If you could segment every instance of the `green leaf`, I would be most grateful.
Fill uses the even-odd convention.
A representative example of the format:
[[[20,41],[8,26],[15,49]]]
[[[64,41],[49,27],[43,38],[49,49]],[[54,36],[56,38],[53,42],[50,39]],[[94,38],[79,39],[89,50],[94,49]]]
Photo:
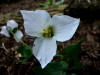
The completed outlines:
[[[22,57],[24,57],[24,59],[20,61],[24,61],[22,62],[26,61],[32,57],[32,49],[31,51],[29,47],[31,46],[28,47],[24,45],[23,45],[21,46],[20,46],[17,48],[19,53],[21,53]]]
[[[37,75],[65,75],[67,74],[63,71],[66,69],[67,69],[68,65],[65,61],[61,61],[59,62],[52,62],[47,65],[44,69],[41,69],[41,66],[39,66],[34,69],[34,73]]]
[[[14,33],[16,33],[18,29],[19,28],[15,28],[11,31]]]
[[[64,58],[64,55],[60,54],[56,54],[56,57],[63,58]]]
[[[53,0],[48,0],[48,2],[51,6],[53,4]]]
[[[67,56],[74,59],[74,58],[78,58],[81,48],[81,46],[80,46],[82,42],[83,42],[87,39],[85,38],[83,38],[83,39],[79,41],[79,42],[74,45],[67,46],[67,48],[65,48],[65,50],[66,56]]]
[[[82,66],[82,65],[77,59],[74,63],[74,66],[70,69],[73,69],[80,70]]]
[[[80,51],[80,46],[78,45],[70,45],[72,46],[68,46],[65,50],[66,56],[68,56],[70,58],[76,58],[78,55]]]
[[[70,68],[75,69],[80,69],[81,67],[81,65],[78,59],[80,53],[81,47],[81,43],[85,41],[87,39],[85,38],[84,38],[77,43],[75,45],[71,45],[66,48],[65,49],[66,57],[68,58],[68,62],[73,64],[71,64],[72,67]]]
[[[59,62],[53,62],[47,65],[48,66],[44,69],[47,69],[52,72],[55,71],[53,72],[63,70],[67,68],[68,66],[68,65],[65,61],[61,61]]]
[[[40,3],[40,6],[44,7],[48,7],[48,3]]]

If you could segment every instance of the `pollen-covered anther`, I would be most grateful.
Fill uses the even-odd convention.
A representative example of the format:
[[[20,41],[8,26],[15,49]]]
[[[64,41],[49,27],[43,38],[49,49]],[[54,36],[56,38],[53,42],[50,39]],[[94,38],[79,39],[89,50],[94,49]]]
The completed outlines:
[[[43,29],[43,37],[49,38],[54,36],[54,32],[53,27],[49,26],[47,29]]]

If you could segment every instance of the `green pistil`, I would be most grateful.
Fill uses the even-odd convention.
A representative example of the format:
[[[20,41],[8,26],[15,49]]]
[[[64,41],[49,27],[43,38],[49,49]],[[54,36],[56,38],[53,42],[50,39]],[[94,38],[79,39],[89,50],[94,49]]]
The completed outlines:
[[[47,27],[49,28],[43,30],[43,37],[50,38],[54,36],[54,30],[52,26]]]

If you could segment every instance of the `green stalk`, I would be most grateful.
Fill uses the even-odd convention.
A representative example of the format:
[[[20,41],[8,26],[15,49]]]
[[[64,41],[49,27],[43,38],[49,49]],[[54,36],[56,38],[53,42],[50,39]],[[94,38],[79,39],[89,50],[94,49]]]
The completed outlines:
[[[11,31],[9,32],[21,43],[25,46],[26,46],[31,50],[33,49],[21,40],[19,39],[18,39],[16,35]]]
[[[53,0],[48,0],[49,4],[52,5],[53,4]]]

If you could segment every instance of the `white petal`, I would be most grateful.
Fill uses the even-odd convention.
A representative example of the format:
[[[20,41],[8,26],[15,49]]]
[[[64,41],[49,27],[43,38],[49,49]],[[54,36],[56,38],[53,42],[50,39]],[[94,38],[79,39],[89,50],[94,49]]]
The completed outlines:
[[[60,42],[66,41],[72,38],[72,37],[76,31],[77,27],[78,28],[80,21],[80,19],[77,19],[69,16],[61,15],[63,16],[58,16],[54,15],[52,19],[53,24],[55,28],[55,34],[54,38],[58,41],[62,41]]]
[[[35,47],[33,49],[33,53],[36,58],[37,58],[40,63],[43,69],[50,61],[51,63],[51,61],[56,54],[57,45],[56,44],[56,40],[52,39],[42,39],[38,38],[36,39],[34,45],[35,43]]]
[[[6,29],[6,26],[3,26],[1,31],[0,34],[7,36],[5,37],[10,37],[10,36]]]
[[[12,28],[13,29],[19,26],[18,25],[14,20],[10,20],[7,22],[7,26]]]
[[[46,23],[50,23],[48,22],[52,19],[51,18],[48,12],[44,11],[45,10],[41,10],[31,11],[21,10],[21,13],[24,19],[24,25],[26,34],[31,36],[40,37],[41,36],[41,32],[42,32],[44,27],[49,24]]]
[[[17,42],[19,42],[19,39],[20,41],[23,36],[23,34],[19,29],[15,34],[15,36],[14,37]]]

